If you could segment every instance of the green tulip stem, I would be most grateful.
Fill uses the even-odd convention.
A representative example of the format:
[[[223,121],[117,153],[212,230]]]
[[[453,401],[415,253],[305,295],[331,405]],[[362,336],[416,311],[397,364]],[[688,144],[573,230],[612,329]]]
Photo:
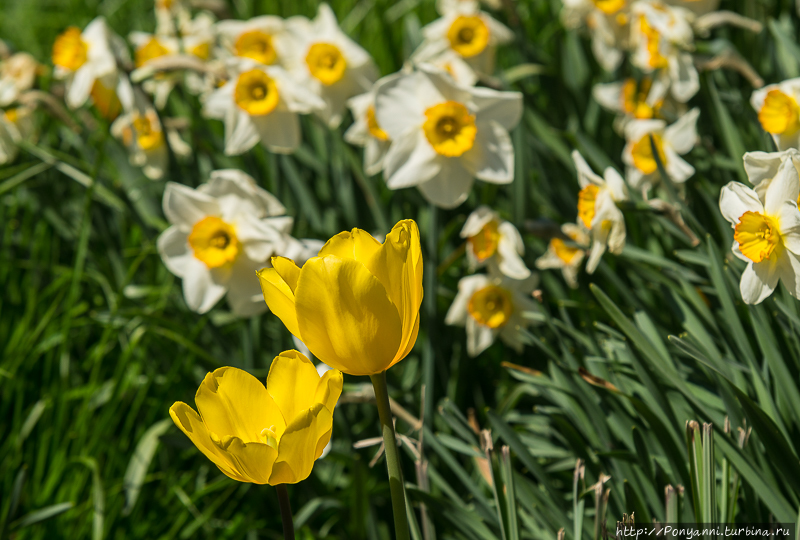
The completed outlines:
[[[295,536],[293,522],[293,518],[289,498],[288,490],[285,484],[279,484],[275,486],[277,492],[282,520],[284,540],[295,540]]]
[[[399,459],[399,455],[390,406],[386,376],[386,371],[370,376],[373,386],[381,425],[384,444],[384,449],[388,471],[396,537],[397,540],[409,540],[410,536],[407,518],[405,497],[403,477]]]

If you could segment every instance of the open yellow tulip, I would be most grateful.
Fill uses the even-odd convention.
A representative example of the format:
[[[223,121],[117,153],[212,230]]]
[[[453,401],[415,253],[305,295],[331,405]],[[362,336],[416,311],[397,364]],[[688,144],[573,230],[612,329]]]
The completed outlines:
[[[262,269],[258,274],[266,303],[294,335],[304,342],[311,352],[327,365],[352,375],[372,375],[381,373],[407,356],[416,341],[419,328],[419,310],[423,295],[422,284],[423,269],[419,232],[415,221],[405,220],[397,223],[382,245],[368,233],[359,229],[341,233],[330,239],[316,256],[299,268],[291,260],[280,257],[272,257],[273,268]]]
[[[176,402],[169,410],[174,422],[191,440],[224,474],[237,481],[274,485],[298,483],[308,477],[315,461],[331,438],[333,411],[341,393],[343,381],[340,371],[330,370],[320,377],[312,363],[302,353],[293,350],[282,353],[274,359],[269,371],[266,388],[255,377],[244,371],[233,367],[222,367],[206,375],[194,398],[200,415],[184,402]]]

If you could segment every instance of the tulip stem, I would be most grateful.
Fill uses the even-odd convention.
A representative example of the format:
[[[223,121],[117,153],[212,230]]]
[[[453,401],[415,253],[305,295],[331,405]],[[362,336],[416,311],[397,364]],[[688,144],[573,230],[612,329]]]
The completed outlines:
[[[384,449],[388,472],[396,536],[396,540],[409,540],[410,536],[407,518],[404,487],[403,477],[399,459],[399,454],[390,406],[385,370],[383,372],[370,376],[373,386],[381,425],[384,444]]]
[[[279,484],[275,486],[278,496],[279,503],[283,527],[284,540],[295,540],[295,536],[293,522],[293,518],[289,498],[288,490],[285,484]]]

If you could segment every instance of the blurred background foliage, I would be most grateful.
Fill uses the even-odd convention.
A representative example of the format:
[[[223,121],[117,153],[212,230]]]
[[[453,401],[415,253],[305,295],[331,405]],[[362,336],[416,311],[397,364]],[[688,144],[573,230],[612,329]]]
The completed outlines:
[[[734,70],[701,72],[701,91],[690,104],[700,108],[700,143],[686,158],[698,170],[681,194],[684,218],[702,243],[695,247],[668,219],[632,202],[625,209],[629,245],[620,256],[606,255],[594,276],[581,275],[579,289],[569,290],[558,272],[541,272],[542,311],[530,346],[520,355],[498,343],[475,359],[466,356],[464,329],[444,326],[443,317],[467,268],[459,232],[469,212],[481,203],[490,205],[519,228],[526,241],[526,261],[531,268],[558,224],[575,220],[578,185],[569,152],[577,147],[597,171],[611,164],[620,170],[623,141],[612,129],[613,117],[590,98],[592,84],[621,79],[600,70],[585,38],[560,25],[560,0],[509,0],[495,15],[516,32],[517,40],[498,53],[499,85],[525,93],[525,114],[513,137],[516,150],[516,181],[507,187],[477,183],[467,203],[451,211],[433,210],[414,189],[393,192],[361,170],[361,152],[343,143],[343,127],[332,131],[313,118],[304,118],[304,146],[292,157],[271,155],[259,146],[241,157],[224,157],[222,122],[201,119],[199,101],[179,88],[170,97],[165,114],[188,121],[185,137],[194,150],[188,161],[173,160],[166,179],[197,186],[216,168],[241,168],[278,197],[295,218],[295,237],[323,239],[355,226],[383,235],[400,218],[415,218],[421,226],[426,264],[424,318],[416,349],[388,376],[393,398],[406,411],[397,427],[407,437],[405,470],[417,539],[554,538],[561,527],[569,538],[597,538],[601,519],[675,520],[797,521],[800,502],[800,311],[783,288],[760,306],[743,306],[737,287],[743,264],[729,254],[733,233],[718,211],[719,188],[730,180],[746,181],[740,159],[745,151],[773,149],[748,102],[753,87]],[[164,268],[154,244],[165,224],[160,205],[164,183],[147,181],[108,132],[108,123],[90,111],[80,111],[78,133],[43,112],[36,113],[38,138],[10,165],[0,169],[0,351],[0,538],[280,538],[280,521],[274,489],[232,482],[209,463],[171,423],[167,411],[175,400],[190,402],[204,373],[224,364],[243,367],[263,379],[275,354],[294,346],[282,323],[270,314],[238,321],[222,305],[203,317],[186,309],[178,280]],[[354,449],[353,443],[379,436],[379,423],[361,378],[349,377],[335,419],[333,449],[307,480],[290,488],[299,538],[389,539],[391,523],[389,492],[382,462],[370,469],[377,445]],[[68,25],[82,26],[102,14],[118,34],[155,28],[151,0],[4,0],[0,10],[0,37],[48,65],[53,38]],[[737,50],[768,84],[800,75],[797,6],[788,0],[738,0],[720,6],[763,22],[761,34],[723,26],[696,44],[700,58]],[[397,70],[421,39],[420,28],[437,17],[433,0],[331,0],[343,29],[374,56],[384,75]],[[220,4],[226,14],[239,19],[265,14],[314,16],[316,1],[233,0]],[[714,424],[704,430],[688,420]],[[48,89],[50,72],[39,83]]]

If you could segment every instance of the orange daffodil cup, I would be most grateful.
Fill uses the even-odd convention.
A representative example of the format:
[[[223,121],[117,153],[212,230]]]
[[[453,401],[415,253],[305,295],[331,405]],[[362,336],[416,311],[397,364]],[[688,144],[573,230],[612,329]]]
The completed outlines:
[[[286,538],[294,538],[293,528],[285,484],[293,484],[308,478],[315,460],[319,458],[331,437],[333,412],[342,390],[342,374],[337,370],[330,370],[320,376],[312,362],[299,352],[291,350],[282,353],[272,361],[265,386],[248,372],[232,367],[222,367],[206,375],[195,396],[197,412],[184,402],[176,402],[170,409],[170,415],[175,423],[205,455],[227,476],[237,481],[272,485],[277,488]]]
[[[281,319],[292,334],[305,343],[312,354],[328,365],[350,375],[369,375],[372,381],[381,422],[391,491],[396,534],[397,540],[407,540],[409,536],[402,476],[386,384],[386,370],[406,357],[414,346],[419,328],[419,311],[423,296],[422,283],[423,267],[419,231],[413,220],[403,220],[396,224],[382,245],[365,231],[357,229],[339,234],[330,239],[316,256],[299,268],[290,260],[280,257],[272,257],[272,268],[265,268],[258,272],[265,300],[271,311]]]

